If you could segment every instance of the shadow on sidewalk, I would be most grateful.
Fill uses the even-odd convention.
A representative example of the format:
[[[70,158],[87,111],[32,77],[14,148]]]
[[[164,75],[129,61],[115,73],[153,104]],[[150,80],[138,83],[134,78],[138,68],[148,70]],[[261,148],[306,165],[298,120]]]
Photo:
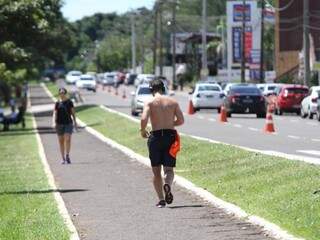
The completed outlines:
[[[44,194],[57,192],[62,193],[68,193],[79,192],[83,192],[90,191],[87,189],[49,189],[45,190],[33,190],[27,191],[29,190],[15,191],[8,191],[0,192],[0,195],[12,195],[29,194]]]

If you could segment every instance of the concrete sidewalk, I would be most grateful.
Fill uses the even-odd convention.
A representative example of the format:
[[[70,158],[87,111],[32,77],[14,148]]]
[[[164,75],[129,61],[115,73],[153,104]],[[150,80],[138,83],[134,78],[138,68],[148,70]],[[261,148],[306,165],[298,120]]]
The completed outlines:
[[[84,130],[73,135],[71,157],[72,165],[61,165],[57,136],[51,128],[51,111],[35,114],[37,123],[48,161],[69,213],[82,239],[99,240],[135,240],[157,240],[172,239],[181,240],[194,239],[211,240],[215,239],[224,240],[236,239],[243,240],[255,240],[270,239],[259,228],[225,214],[222,210],[212,207],[183,189],[174,185],[175,202],[169,207],[159,209],[155,207],[157,200],[151,181],[152,177],[151,170],[131,159],[119,151],[105,144]],[[51,101],[41,86],[30,88],[31,94],[31,102],[33,106],[39,105]]]

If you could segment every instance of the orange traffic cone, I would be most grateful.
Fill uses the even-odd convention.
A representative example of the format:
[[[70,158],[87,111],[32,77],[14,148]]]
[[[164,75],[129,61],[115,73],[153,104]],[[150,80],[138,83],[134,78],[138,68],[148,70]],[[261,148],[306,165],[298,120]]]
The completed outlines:
[[[274,124],[273,121],[272,112],[272,108],[268,105],[267,111],[266,122],[264,131],[268,133],[272,133],[275,132]]]
[[[126,90],[124,88],[122,98],[125,99],[126,99]]]
[[[193,115],[195,113],[192,101],[190,99],[189,101],[188,110],[188,114],[191,115]]]
[[[220,122],[227,122],[227,114],[226,110],[224,106],[221,106],[220,115]]]

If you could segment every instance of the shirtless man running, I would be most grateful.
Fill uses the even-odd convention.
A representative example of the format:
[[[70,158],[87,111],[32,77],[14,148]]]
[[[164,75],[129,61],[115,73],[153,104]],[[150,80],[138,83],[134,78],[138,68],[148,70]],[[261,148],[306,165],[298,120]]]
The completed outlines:
[[[154,175],[153,181],[154,187],[159,199],[157,207],[165,207],[166,203],[171,204],[173,200],[173,196],[171,192],[171,188],[174,177],[174,173],[173,169],[176,165],[176,156],[177,150],[172,149],[172,147],[177,148],[177,140],[179,140],[179,136],[174,128],[183,124],[184,120],[183,114],[176,100],[170,97],[162,95],[165,93],[165,87],[163,82],[159,79],[155,79],[150,84],[150,88],[154,96],[153,100],[145,104],[141,118],[141,136],[144,138],[148,138],[149,157],[151,161],[152,170]],[[149,133],[146,128],[150,117],[152,127],[152,131]],[[162,167],[163,165],[164,177],[164,185],[161,173]]]

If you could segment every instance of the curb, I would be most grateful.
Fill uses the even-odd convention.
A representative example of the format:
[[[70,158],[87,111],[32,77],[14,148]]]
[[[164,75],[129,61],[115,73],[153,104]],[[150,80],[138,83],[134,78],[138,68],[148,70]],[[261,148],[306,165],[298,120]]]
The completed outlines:
[[[80,240],[79,236],[75,227],[73,224],[62,197],[60,193],[58,192],[54,192],[53,194],[57,204],[59,212],[63,219],[67,227],[71,234],[70,239],[71,240]],[[36,132],[36,137],[38,145],[38,150],[44,170],[48,180],[49,186],[53,189],[58,189],[55,184],[54,178],[51,170],[46,157],[44,149],[38,130]],[[34,129],[37,129],[37,124],[34,116],[32,116],[32,120]]]

